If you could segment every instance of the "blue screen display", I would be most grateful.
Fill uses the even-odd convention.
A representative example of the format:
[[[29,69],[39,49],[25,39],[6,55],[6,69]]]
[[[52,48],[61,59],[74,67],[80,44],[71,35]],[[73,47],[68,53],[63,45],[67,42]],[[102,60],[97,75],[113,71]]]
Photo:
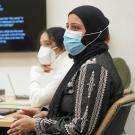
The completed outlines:
[[[46,4],[45,0],[0,0],[0,52],[19,52],[32,51],[36,51],[38,47],[37,42],[37,40],[39,32],[40,32],[46,28]]]

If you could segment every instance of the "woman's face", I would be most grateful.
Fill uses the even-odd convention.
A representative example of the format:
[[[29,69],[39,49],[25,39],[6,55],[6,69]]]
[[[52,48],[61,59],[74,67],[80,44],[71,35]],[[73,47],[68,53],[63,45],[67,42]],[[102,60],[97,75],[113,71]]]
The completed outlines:
[[[53,49],[57,56],[63,52],[64,52],[64,49],[57,46],[56,42],[52,40],[50,40],[47,33],[45,32],[41,35],[40,40],[40,46],[48,47],[52,49]]]
[[[68,18],[68,22],[66,24],[67,29],[71,31],[78,31],[83,33],[83,35],[86,31],[84,25],[81,20],[78,16],[74,14],[70,14]]]
[[[40,46],[43,46],[51,48],[57,47],[56,46],[55,42],[50,40],[47,33],[43,33],[40,38]]]

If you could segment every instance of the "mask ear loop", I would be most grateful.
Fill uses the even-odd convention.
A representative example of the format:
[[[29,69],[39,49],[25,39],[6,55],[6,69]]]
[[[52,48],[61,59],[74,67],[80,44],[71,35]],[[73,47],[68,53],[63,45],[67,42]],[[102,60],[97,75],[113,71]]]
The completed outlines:
[[[88,34],[83,35],[86,36],[98,34],[98,36],[92,41],[86,45],[86,47],[91,44],[99,38],[103,31],[105,31],[108,27],[108,25],[101,31]]]
[[[56,58],[60,55],[55,53],[57,52],[54,51],[54,50],[58,48],[57,46],[55,47],[53,47],[52,50],[53,50],[56,56]]]
[[[57,46],[55,47],[51,48],[54,50],[58,48]]]

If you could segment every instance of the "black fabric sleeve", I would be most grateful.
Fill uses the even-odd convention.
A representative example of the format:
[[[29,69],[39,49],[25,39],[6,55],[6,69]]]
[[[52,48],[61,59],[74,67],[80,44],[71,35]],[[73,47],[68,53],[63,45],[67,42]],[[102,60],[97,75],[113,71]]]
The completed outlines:
[[[84,135],[88,133],[91,135],[95,132],[96,128],[98,127],[104,116],[107,110],[109,102],[109,95],[110,95],[109,91],[110,83],[110,79],[108,71],[103,67],[99,65],[95,64],[86,64],[81,67],[79,75],[76,78],[73,89],[77,92],[75,92],[75,97],[74,116],[69,116],[57,118],[47,119],[48,118],[43,119],[39,118],[40,119],[36,119],[36,131],[38,135]]]

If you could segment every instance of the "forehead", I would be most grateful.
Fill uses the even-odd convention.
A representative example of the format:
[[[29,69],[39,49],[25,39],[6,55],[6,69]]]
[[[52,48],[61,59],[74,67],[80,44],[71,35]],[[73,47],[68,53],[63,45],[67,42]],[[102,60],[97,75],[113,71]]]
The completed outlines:
[[[44,32],[45,33],[41,34],[40,40],[49,40],[48,34]]]
[[[83,25],[82,21],[81,20],[78,16],[74,14],[70,14],[68,17],[68,23],[73,23]]]

